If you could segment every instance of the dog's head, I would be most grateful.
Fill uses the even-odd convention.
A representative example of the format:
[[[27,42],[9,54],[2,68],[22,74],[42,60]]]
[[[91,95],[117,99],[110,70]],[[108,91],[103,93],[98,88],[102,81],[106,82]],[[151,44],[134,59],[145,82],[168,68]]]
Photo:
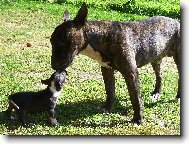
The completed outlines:
[[[51,90],[56,91],[60,91],[62,88],[66,79],[67,72],[64,70],[61,72],[54,72],[49,79],[43,80],[41,80],[41,84],[42,83],[49,86],[51,89]]]
[[[85,46],[85,37],[82,29],[85,24],[88,11],[87,7],[85,3],[83,3],[83,4],[78,12],[78,13],[74,19],[72,20],[70,20],[69,12],[67,11],[64,12],[64,16],[62,24],[61,24],[55,28],[54,32],[52,33],[50,41],[52,46],[52,52],[51,61],[51,65],[54,70],[62,70],[67,68],[71,63],[76,54],[78,54],[81,49]]]

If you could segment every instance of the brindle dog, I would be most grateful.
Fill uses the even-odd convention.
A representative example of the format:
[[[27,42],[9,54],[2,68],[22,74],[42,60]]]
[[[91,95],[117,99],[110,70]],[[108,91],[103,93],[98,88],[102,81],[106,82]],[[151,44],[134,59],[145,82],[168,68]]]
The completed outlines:
[[[113,102],[115,98],[115,85],[114,70],[118,70],[123,76],[126,82],[132,105],[134,111],[133,122],[139,124],[143,123],[142,106],[138,73],[137,69],[149,63],[151,63],[156,76],[156,81],[155,88],[152,94],[159,94],[161,87],[161,83],[160,66],[162,58],[166,56],[173,56],[175,62],[177,66],[179,75],[178,86],[178,90],[176,98],[180,98],[180,78],[181,74],[180,43],[180,23],[176,20],[161,16],[157,16],[147,19],[139,21],[129,22],[103,21],[88,21],[86,20],[88,12],[87,6],[84,2],[75,18],[70,20],[68,11],[65,11],[64,16],[63,23],[56,27],[51,37],[52,51],[51,64],[53,69],[58,71],[65,69],[70,65],[77,54],[81,53],[90,57],[98,61],[101,65],[101,69],[104,81],[107,98],[105,103],[101,108],[102,111],[109,111],[113,105]]]

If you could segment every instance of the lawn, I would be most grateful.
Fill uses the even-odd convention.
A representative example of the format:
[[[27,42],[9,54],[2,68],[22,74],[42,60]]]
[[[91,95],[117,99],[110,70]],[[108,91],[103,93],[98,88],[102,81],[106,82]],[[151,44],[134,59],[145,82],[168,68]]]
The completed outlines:
[[[0,91],[0,135],[181,135],[180,124],[180,104],[173,101],[177,91],[177,81],[178,77],[177,70],[172,58],[164,58],[162,65],[162,95],[160,99],[154,102],[150,96],[150,94],[153,89],[155,82],[155,77],[151,65],[147,65],[139,70],[140,74],[141,92],[144,108],[144,112],[145,121],[144,125],[138,126],[131,124],[133,113],[126,86],[120,72],[115,72],[116,80],[116,98],[113,109],[110,113],[99,113],[97,107],[101,105],[105,100],[106,96],[102,77],[99,64],[86,56],[80,55],[76,56],[71,66],[67,69],[68,73],[68,77],[63,91],[60,97],[56,108],[57,118],[61,125],[60,127],[50,127],[47,113],[37,114],[28,114],[27,117],[30,122],[35,124],[31,127],[23,127],[19,121],[13,121],[9,120],[4,116],[2,111],[6,110],[8,103],[7,98],[9,94],[20,91],[37,91],[46,87],[39,82],[42,79],[48,78],[53,71],[50,64],[51,51],[51,47],[49,39],[54,29],[61,21],[63,13],[67,8],[73,19],[84,0],[76,1],[66,0],[68,1],[49,0],[49,2],[29,1],[23,0],[18,2],[13,0],[1,0],[0,3]],[[126,21],[139,20],[154,15],[163,15],[179,19],[180,17],[180,5],[178,0],[140,0],[131,1],[128,6],[124,4],[129,0],[121,0],[107,1],[98,0],[94,1],[90,0],[86,1],[89,6],[89,10],[88,19],[104,19],[122,21]],[[26,43],[31,41],[33,47],[26,47]]]

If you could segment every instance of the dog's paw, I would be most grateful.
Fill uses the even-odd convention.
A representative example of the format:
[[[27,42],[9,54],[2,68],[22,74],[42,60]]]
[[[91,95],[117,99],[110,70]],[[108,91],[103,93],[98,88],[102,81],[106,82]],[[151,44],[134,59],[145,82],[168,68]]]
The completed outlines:
[[[176,98],[173,100],[177,103],[180,102],[180,98]]]
[[[139,125],[143,125],[144,123],[144,119],[143,118],[139,119],[133,118],[131,121],[132,124],[139,126]]]
[[[151,97],[152,101],[155,102],[159,100],[161,96],[161,94],[159,93],[155,93],[157,94],[153,94]]]
[[[105,113],[106,111],[106,109],[101,106],[98,106],[97,109],[100,113]]]
[[[32,123],[26,122],[22,124],[24,125],[22,126],[27,127],[31,127],[35,125]]]
[[[104,103],[104,105],[97,107],[98,111],[101,113],[105,113],[110,112],[111,108],[112,107],[106,106]]]

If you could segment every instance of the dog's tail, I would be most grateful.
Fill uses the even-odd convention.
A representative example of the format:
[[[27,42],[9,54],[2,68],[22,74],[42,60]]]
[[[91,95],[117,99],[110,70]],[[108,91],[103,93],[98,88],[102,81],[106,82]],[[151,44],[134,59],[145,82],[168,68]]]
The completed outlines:
[[[176,20],[174,22],[174,29],[173,27],[174,33],[172,34],[174,34],[172,38],[173,38],[172,41],[174,44],[173,48],[172,46],[173,50],[173,54],[176,55],[180,57],[181,53],[181,42],[180,27],[180,22]]]
[[[12,107],[15,107],[16,109],[20,109],[18,105],[16,104],[11,100],[8,101],[14,106]]]
[[[180,28],[180,23],[179,21],[177,28],[177,30],[178,42],[181,43]]]
[[[177,48],[178,54],[181,55],[181,41],[180,28],[180,21],[177,25],[177,46],[178,44]]]

